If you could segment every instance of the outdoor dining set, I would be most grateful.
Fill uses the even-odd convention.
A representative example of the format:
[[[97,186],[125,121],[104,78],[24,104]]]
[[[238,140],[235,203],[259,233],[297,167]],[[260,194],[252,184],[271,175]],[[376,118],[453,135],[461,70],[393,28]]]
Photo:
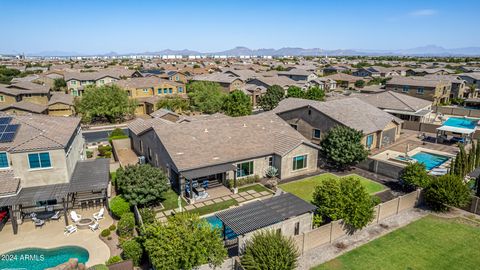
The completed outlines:
[[[185,187],[185,191],[189,198],[201,199],[205,199],[210,195],[206,191],[208,188],[208,180],[204,180],[204,181],[200,183],[197,181],[192,181],[192,189],[191,189],[189,184],[187,183]],[[192,194],[191,190],[193,190]]]

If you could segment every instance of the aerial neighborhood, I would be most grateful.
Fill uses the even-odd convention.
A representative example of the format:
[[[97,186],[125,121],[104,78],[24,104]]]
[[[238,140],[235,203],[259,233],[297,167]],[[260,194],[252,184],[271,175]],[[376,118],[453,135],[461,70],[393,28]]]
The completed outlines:
[[[0,269],[100,270],[179,269],[219,270],[368,269],[479,269],[480,235],[480,47],[449,49],[433,45],[395,51],[399,29],[376,41],[391,42],[390,50],[332,49],[285,47],[278,49],[251,49],[239,46],[229,50],[154,50],[171,46],[166,40],[137,54],[126,47],[123,53],[83,53],[52,51],[25,53],[0,43],[0,240]],[[109,39],[128,44],[139,37],[131,28],[141,33],[153,23],[166,34],[178,38],[178,30],[193,40],[184,41],[183,47],[206,43],[195,39],[218,23],[207,14],[203,22],[184,21],[174,28],[147,19],[130,23],[96,18],[94,28],[75,26],[76,30],[90,29],[89,40],[80,46],[108,49]],[[388,20],[389,25],[406,16],[420,26],[411,30],[417,38],[427,35],[420,20],[437,17],[441,8],[416,10]],[[241,17],[245,27],[228,23],[228,30],[213,29],[225,40],[234,27],[249,28],[254,41],[261,28],[269,28],[265,18],[254,18],[252,14]],[[294,16],[298,20],[284,19],[297,28],[282,30],[300,45],[301,27],[310,18]],[[131,14],[123,3],[112,9],[125,19]],[[151,3],[152,9],[130,6],[140,14],[150,14],[160,5]],[[166,23],[170,15],[162,11],[153,17]],[[116,31],[97,35],[101,29],[122,29],[128,36]],[[282,40],[282,34],[272,28],[271,40]],[[192,3],[198,14],[211,7]],[[346,31],[342,23],[322,25]],[[339,13],[338,4],[324,3],[332,10]],[[14,15],[18,13],[16,4],[7,4]],[[142,40],[153,43],[159,39],[153,35]],[[359,26],[349,18],[343,18],[353,28]],[[280,1],[274,5],[283,8],[292,5]],[[322,42],[336,37],[332,34],[323,36]],[[164,3],[166,8],[185,4]],[[313,29],[311,39],[320,42]],[[348,34],[334,33],[349,40]],[[56,30],[47,29],[50,38]],[[351,5],[365,12],[356,2]]]

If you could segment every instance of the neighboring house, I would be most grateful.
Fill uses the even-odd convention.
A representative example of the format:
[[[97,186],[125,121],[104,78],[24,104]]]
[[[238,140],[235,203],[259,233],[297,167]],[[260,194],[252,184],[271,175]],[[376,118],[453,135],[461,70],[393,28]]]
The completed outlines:
[[[80,206],[72,203],[87,198],[86,202],[90,200],[105,200],[109,177],[109,161],[105,159],[96,159],[89,161],[84,161],[84,142],[80,125],[80,118],[73,118],[57,117],[35,114],[23,116],[0,114],[0,128],[5,131],[0,132],[0,208],[8,209],[11,223],[15,234],[17,233],[17,224],[30,213],[52,209],[49,211],[61,210],[65,215],[65,221],[68,225],[69,219],[66,215],[68,209]]]
[[[185,84],[189,81],[188,80],[187,75],[181,72],[177,71],[168,71],[161,73],[158,75],[155,76],[172,81]]]
[[[452,70],[444,68],[418,68],[414,69],[410,69],[406,70],[406,75],[409,76],[416,76],[435,75],[445,75],[452,74],[456,73]]]
[[[243,89],[245,84],[244,81],[237,76],[232,74],[224,73],[212,73],[214,74],[202,75],[193,76],[192,81],[201,81],[214,82],[219,84],[223,89],[226,93],[228,93],[238,89]]]
[[[359,80],[366,80],[363,78],[359,78],[361,77],[353,76],[348,74],[340,73],[336,73],[338,74],[334,74],[323,77],[320,78],[324,79],[328,79],[336,81],[336,88],[341,87],[339,88],[349,89],[353,89],[355,86],[355,82]]]
[[[54,116],[72,116],[75,114],[74,101],[74,97],[71,95],[61,92],[52,92],[51,97],[48,103],[48,114]]]
[[[467,72],[465,73],[472,72],[480,72],[480,67],[470,66],[462,66],[457,69],[461,70],[463,72]]]
[[[350,127],[356,130],[363,132],[364,136],[361,142],[369,149],[380,148],[395,142],[400,135],[402,120],[359,99],[355,98],[346,98],[324,102],[294,98],[288,98],[281,101],[277,108],[272,111],[297,130],[306,138],[310,140],[314,143],[318,144],[326,133],[334,127],[340,125]]]
[[[317,78],[312,80],[307,83],[307,87],[305,88],[308,88],[312,86],[316,86],[323,90],[327,91],[331,91],[336,90],[337,86],[337,82],[335,80],[323,77],[319,77]]]
[[[255,78],[260,75],[253,70],[247,69],[230,69],[223,72],[226,74],[231,74],[238,77],[245,82],[247,82],[250,80]]]
[[[369,67],[361,68],[352,73],[352,75],[362,77],[379,77],[386,78],[396,76],[400,76],[401,74],[391,68],[389,68],[378,66],[373,66]]]
[[[329,66],[324,68],[323,69],[323,74],[328,75],[328,74],[341,73],[352,72],[352,68],[347,66]]]
[[[291,70],[278,72],[278,76],[284,76],[295,81],[299,81],[308,82],[313,80],[317,78],[318,77],[314,72],[310,72],[306,70],[302,69],[289,69]]]
[[[426,75],[425,78],[440,80],[445,80],[450,82],[451,84],[450,98],[460,98],[464,99],[469,98],[473,98],[477,97],[476,92],[470,93],[469,89],[466,84],[466,81],[462,79],[457,75]]]
[[[432,101],[433,105],[444,104],[448,102],[450,97],[451,87],[450,81],[441,79],[434,79],[422,77],[393,77],[392,79],[386,82],[385,90],[392,91],[403,93],[412,96]]]
[[[480,89],[480,72],[471,72],[473,73],[468,73],[458,74],[458,78],[459,77],[463,80],[465,80],[467,85],[475,85],[476,90],[477,89]]]
[[[156,104],[160,99],[173,96],[177,96],[186,97],[186,88],[184,83],[164,79],[154,76],[148,77],[139,77],[116,81],[112,83],[126,90],[129,97],[138,101],[138,105],[135,111],[135,114],[140,115],[150,114],[156,110]]]
[[[391,91],[379,92],[381,93],[357,95],[355,97],[389,113],[403,120],[419,122],[427,122],[431,118],[432,108],[432,102],[422,99]]]
[[[226,185],[230,179],[258,176],[265,177],[268,167],[274,167],[278,169],[278,178],[283,179],[309,174],[317,170],[318,147],[312,144],[275,114],[263,114],[254,115],[234,118],[230,117],[210,118],[188,122],[175,123],[159,118],[155,118],[147,120],[137,119],[128,125],[134,151],[139,155],[144,156],[146,161],[152,165],[163,169],[168,175],[173,189],[180,193],[185,195],[185,186],[194,181],[200,182],[209,181],[209,186]]]
[[[82,96],[84,90],[86,86],[91,85],[101,86],[107,84],[123,79],[137,77],[142,77],[140,72],[127,69],[113,69],[109,70],[105,70],[92,72],[68,72],[64,75],[67,86],[68,91],[70,95],[77,96]]]
[[[278,85],[285,89],[285,90],[289,88],[287,87],[294,86],[304,88],[306,82],[298,82],[289,78],[285,76],[260,76],[258,77],[253,79],[248,82],[249,84],[267,88],[274,85]]]

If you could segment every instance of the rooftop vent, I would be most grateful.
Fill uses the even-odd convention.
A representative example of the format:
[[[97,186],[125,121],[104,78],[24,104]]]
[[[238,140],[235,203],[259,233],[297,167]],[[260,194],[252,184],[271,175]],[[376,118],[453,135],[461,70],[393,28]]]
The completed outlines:
[[[246,123],[244,123],[243,126],[245,129],[247,127]]]
[[[205,133],[208,133],[208,129],[206,127],[204,130]]]

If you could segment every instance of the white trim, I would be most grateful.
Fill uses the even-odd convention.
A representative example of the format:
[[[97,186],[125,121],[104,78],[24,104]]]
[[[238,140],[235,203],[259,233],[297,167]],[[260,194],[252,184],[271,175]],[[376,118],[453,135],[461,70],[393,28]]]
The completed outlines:
[[[308,168],[308,161],[309,157],[308,153],[303,154],[297,155],[292,158],[292,173],[293,171],[295,172],[303,170]],[[294,159],[298,157],[302,157],[300,156],[305,156],[306,158],[305,167],[301,168],[295,169],[293,165]]]

